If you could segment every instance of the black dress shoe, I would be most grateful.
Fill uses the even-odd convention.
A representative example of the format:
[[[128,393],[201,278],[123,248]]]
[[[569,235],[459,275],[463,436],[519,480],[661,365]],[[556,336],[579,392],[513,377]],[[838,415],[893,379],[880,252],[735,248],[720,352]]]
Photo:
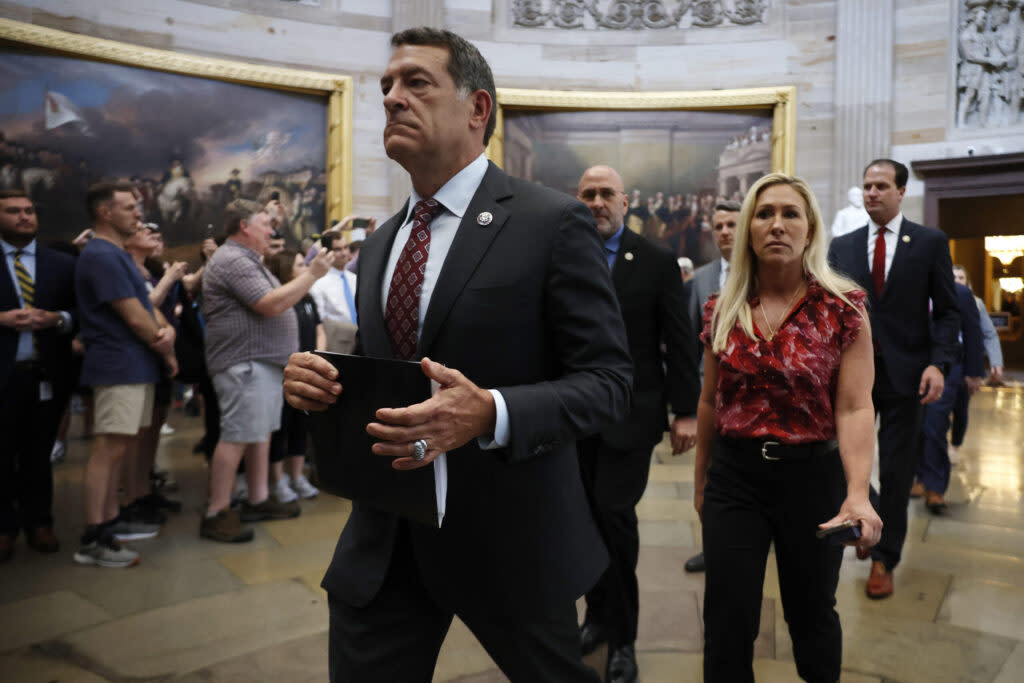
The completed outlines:
[[[596,622],[585,622],[581,629],[580,635],[582,655],[586,656],[594,651],[601,645],[607,641],[607,634],[603,626]]]
[[[14,550],[15,536],[7,534],[0,534],[0,563],[6,563],[12,558]]]
[[[689,573],[704,572],[705,570],[705,561],[703,552],[700,552],[687,560],[684,566],[685,571]]]
[[[634,646],[630,644],[616,649],[609,655],[605,681],[609,683],[635,683],[638,679],[638,669]]]

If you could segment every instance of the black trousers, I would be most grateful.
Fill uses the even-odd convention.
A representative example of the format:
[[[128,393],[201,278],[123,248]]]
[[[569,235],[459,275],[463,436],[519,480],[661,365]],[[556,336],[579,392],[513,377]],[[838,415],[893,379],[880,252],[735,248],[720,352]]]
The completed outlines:
[[[439,651],[455,612],[433,602],[419,577],[407,526],[402,522],[388,574],[380,591],[366,607],[354,607],[330,596],[329,671],[331,683],[430,683]],[[575,606],[571,602],[547,614],[529,617],[489,613],[486,603],[473,612],[458,615],[512,683],[599,683],[598,673],[582,664]]]
[[[651,446],[633,450],[621,450],[608,447],[600,437],[590,437],[578,443],[581,476],[598,529],[609,552],[609,566],[597,583],[586,595],[587,620],[602,624],[608,633],[611,649],[631,644],[637,640],[639,604],[638,582],[636,576],[639,551],[638,521],[635,509],[646,488],[650,468]]]
[[[44,526],[52,526],[53,481],[50,457],[60,420],[68,401],[67,391],[59,391],[46,400],[40,400],[40,383],[43,375],[33,367],[18,365],[12,373],[0,397],[0,500],[0,533],[16,536],[20,528],[27,531]]]
[[[203,438],[204,452],[207,462],[211,460],[216,446],[220,438],[220,414],[219,405],[212,380],[208,374],[204,374],[202,379],[198,384],[198,389],[203,400],[203,416],[205,432]]]
[[[703,537],[706,572],[704,612],[705,634],[704,680],[710,683],[740,683],[753,681],[753,646],[759,630],[765,568],[770,545],[774,542],[783,609],[793,644],[798,674],[806,681],[834,683],[840,679],[842,636],[838,614],[833,607],[843,549],[816,538],[817,527],[837,513],[845,496],[845,478],[838,452],[798,459],[766,461],[753,443],[717,440],[711,462],[703,509]]]
[[[899,394],[892,388],[884,362],[880,356],[875,356],[876,372],[872,398],[879,421],[878,441],[879,451],[879,491],[871,490],[871,501],[883,523],[881,541],[872,548],[872,560],[881,561],[890,571],[899,564],[908,527],[908,505],[915,472],[922,455],[924,440],[923,418],[924,409],[918,396]]]
[[[961,382],[957,387],[957,391],[952,412],[952,430],[950,438],[950,444],[959,448],[963,443],[968,426],[970,394],[965,384]]]

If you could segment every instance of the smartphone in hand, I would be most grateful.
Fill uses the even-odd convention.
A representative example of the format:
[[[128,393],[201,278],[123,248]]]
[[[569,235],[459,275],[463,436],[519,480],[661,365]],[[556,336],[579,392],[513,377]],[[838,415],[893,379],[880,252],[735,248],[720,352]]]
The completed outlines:
[[[837,525],[820,529],[816,533],[816,538],[826,540],[833,545],[840,545],[860,539],[861,535],[861,526],[860,521],[853,520],[849,520]]]

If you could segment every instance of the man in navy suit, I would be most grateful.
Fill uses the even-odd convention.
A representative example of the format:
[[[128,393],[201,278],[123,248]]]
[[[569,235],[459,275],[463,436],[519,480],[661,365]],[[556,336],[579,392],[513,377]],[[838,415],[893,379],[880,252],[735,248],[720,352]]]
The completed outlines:
[[[488,162],[483,152],[495,125],[495,91],[490,68],[473,44],[447,31],[419,27],[392,36],[393,53],[382,78],[385,152],[409,173],[413,192],[405,207],[366,239],[360,251],[357,295],[358,350],[369,357],[415,359],[440,388],[430,400],[409,407],[380,409],[366,431],[379,441],[365,457],[390,457],[398,471],[431,465],[444,454],[448,475],[447,509],[439,530],[356,502],[323,583],[330,605],[329,663],[332,682],[428,681],[453,615],[459,615],[510,680],[558,683],[597,681],[597,674],[582,663],[575,600],[595,583],[608,564],[580,479],[576,441],[625,416],[632,375],[625,332],[599,238],[588,209],[570,196],[509,176]],[[324,358],[295,353],[285,370],[284,395],[296,409],[322,410],[335,401],[345,381]]]
[[[894,589],[892,571],[899,563],[907,529],[907,507],[915,470],[923,449],[923,406],[935,402],[942,394],[946,375],[956,359],[960,321],[947,238],[943,232],[905,220],[900,209],[909,173],[905,165],[889,159],[873,160],[864,171],[863,193],[870,224],[833,240],[829,256],[834,267],[854,280],[868,292],[868,306],[875,349],[875,377],[872,400],[880,420],[879,434],[880,490],[871,497],[884,524],[881,541],[869,552],[873,562],[865,593],[874,600],[890,596]]]
[[[686,309],[684,289],[673,253],[626,228],[623,221],[629,205],[621,177],[612,167],[600,165],[586,169],[579,182],[577,196],[593,213],[602,242],[625,325],[633,367],[633,398],[629,416],[578,443],[581,473],[598,528],[609,551],[610,564],[599,582],[586,594],[587,614],[580,636],[584,655],[595,649],[602,639],[610,642],[606,678],[607,683],[633,683],[638,675],[634,644],[637,637],[639,605],[636,572],[639,549],[638,521],[635,509],[647,486],[652,448],[660,442],[667,427],[666,408],[670,402],[674,416],[670,429],[673,454],[692,448],[696,437],[696,404],[700,389],[696,359],[695,334]]]
[[[961,349],[948,374],[942,395],[939,400],[926,406],[924,421],[925,439],[922,458],[917,466],[917,480],[923,484],[926,508],[933,514],[940,515],[948,510],[944,495],[948,487],[951,470],[947,434],[950,424],[950,417],[963,383],[969,395],[976,393],[984,380],[984,348],[979,311],[972,292],[966,285],[955,283],[961,322],[960,337]]]
[[[0,192],[0,241],[4,257],[0,263],[0,432],[6,442],[0,450],[0,563],[10,559],[19,530],[24,529],[29,547],[48,554],[60,549],[53,531],[52,503],[53,486],[50,456],[62,412],[76,379],[71,374],[71,345],[74,309],[74,258],[41,245],[37,242],[38,221],[32,201],[20,190],[4,190]]]

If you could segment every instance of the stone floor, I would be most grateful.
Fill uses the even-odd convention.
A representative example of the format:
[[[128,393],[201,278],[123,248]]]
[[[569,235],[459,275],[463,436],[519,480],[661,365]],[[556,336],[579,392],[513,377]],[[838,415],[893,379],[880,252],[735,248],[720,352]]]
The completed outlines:
[[[56,511],[62,552],[42,557],[19,542],[13,561],[0,567],[0,682],[13,683],[276,681],[326,681],[327,609],[319,581],[349,510],[347,502],[324,496],[305,505],[299,519],[257,525],[255,542],[232,547],[198,539],[198,510],[206,493],[204,461],[189,451],[200,435],[199,420],[174,411],[169,421],[176,433],[163,438],[159,462],[180,482],[185,511],[171,519],[159,538],[135,544],[144,559],[136,569],[112,570],[77,566],[70,560],[81,525],[81,478],[88,442],[73,438],[67,461],[56,468]],[[1018,682],[1024,679],[1024,394],[1019,388],[982,391],[971,404],[971,427],[951,486],[949,515],[939,518],[929,515],[917,500],[911,502],[911,530],[893,598],[874,603],[862,596],[868,567],[846,553],[837,596],[845,634],[843,682]],[[639,660],[644,683],[700,681],[702,575],[686,575],[680,567],[699,545],[699,526],[692,505],[692,453],[672,458],[663,444],[655,453],[650,484],[638,511],[641,521]],[[797,680],[771,560],[765,585],[761,635],[756,645],[755,672],[760,682]],[[505,680],[465,627],[455,622],[444,645],[434,680],[480,683]],[[598,650],[589,661],[601,669],[605,652]]]

